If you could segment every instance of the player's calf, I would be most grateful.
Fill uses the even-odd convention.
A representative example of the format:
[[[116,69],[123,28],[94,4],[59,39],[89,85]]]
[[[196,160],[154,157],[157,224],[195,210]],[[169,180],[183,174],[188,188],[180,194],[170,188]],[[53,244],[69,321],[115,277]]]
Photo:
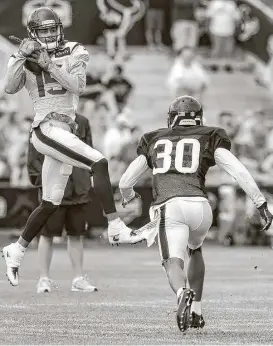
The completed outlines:
[[[181,258],[173,257],[172,257],[167,259],[163,259],[162,264],[166,272],[170,286],[175,293],[179,292],[180,289],[186,287],[186,281],[187,281],[184,269],[184,262]]]

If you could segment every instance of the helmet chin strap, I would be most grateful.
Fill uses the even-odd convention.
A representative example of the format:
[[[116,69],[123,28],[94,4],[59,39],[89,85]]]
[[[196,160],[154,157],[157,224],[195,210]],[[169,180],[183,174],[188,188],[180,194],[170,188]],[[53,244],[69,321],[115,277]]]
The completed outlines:
[[[37,32],[35,31],[34,30],[33,36],[35,36],[36,41],[40,44],[42,48],[44,48],[49,51],[53,51],[57,49],[59,47],[61,39],[61,30],[59,26],[57,29],[57,35],[55,36],[55,40],[51,42],[50,41],[46,41],[50,38],[45,38],[45,42],[42,41],[39,37]]]

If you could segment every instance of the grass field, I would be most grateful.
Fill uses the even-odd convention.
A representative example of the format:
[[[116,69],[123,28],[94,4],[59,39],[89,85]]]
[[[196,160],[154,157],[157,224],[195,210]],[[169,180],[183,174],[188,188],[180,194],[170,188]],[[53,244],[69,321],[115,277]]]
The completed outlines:
[[[65,249],[58,248],[55,252],[52,265],[52,276],[58,283],[59,289],[50,294],[37,295],[35,290],[38,274],[36,251],[30,248],[22,264],[20,287],[11,287],[5,279],[3,260],[0,265],[1,278],[0,313],[0,344],[86,344],[127,344],[163,345],[186,344],[273,344],[272,324],[273,316],[273,251],[267,248],[225,248],[206,244],[204,251],[207,267],[203,309],[206,325],[202,331],[191,330],[184,334],[180,333],[175,323],[176,300],[168,285],[163,271],[159,263],[156,245],[149,249],[142,246],[128,247],[114,247],[92,243],[87,246],[85,257],[85,267],[87,273],[98,287],[99,292],[89,294],[70,292],[71,270]]]

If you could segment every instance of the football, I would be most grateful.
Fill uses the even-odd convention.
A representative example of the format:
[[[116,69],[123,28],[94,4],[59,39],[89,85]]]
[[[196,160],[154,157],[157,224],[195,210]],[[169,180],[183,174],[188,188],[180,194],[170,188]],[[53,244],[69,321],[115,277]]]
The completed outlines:
[[[25,64],[25,68],[27,69],[34,74],[37,75],[41,74],[42,70],[42,69],[39,64],[36,63],[28,60],[26,60]]]

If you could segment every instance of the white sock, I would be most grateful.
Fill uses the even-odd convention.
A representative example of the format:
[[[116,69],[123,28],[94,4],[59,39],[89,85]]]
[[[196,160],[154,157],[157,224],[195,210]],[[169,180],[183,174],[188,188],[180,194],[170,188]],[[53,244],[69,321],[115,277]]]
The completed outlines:
[[[202,312],[201,311],[201,301],[193,301],[191,307],[191,312],[195,312],[197,315],[201,316]]]
[[[178,299],[182,293],[185,289],[185,287],[182,287],[178,289],[177,294]]]
[[[21,243],[16,242],[15,244],[17,244],[17,245],[20,249],[20,250],[24,252],[26,249],[25,247],[20,244]]]

